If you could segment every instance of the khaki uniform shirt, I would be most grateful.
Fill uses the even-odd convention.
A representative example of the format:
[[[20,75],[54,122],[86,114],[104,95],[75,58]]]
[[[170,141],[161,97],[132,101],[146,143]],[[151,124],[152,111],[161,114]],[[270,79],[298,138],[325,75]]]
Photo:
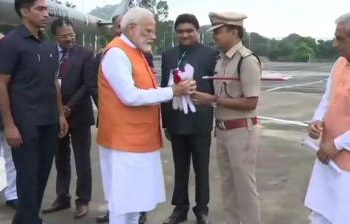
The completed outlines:
[[[255,56],[249,56],[252,52],[239,42],[226,53],[221,53],[215,69],[215,74],[219,76],[240,78],[240,80],[214,80],[214,84],[215,94],[219,96],[234,98],[239,98],[258,97],[260,94],[260,88],[261,68],[259,62]],[[216,119],[225,120],[257,117],[257,110],[245,111],[236,110],[227,108],[219,104],[216,109]],[[240,77],[238,77],[237,68],[239,61],[242,56],[244,58],[241,64],[241,72]]]

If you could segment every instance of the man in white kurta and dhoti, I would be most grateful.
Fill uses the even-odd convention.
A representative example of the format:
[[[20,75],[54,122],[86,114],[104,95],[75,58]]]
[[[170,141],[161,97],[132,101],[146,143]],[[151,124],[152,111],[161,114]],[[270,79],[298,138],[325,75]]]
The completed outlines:
[[[338,49],[341,56],[334,65],[330,76],[328,80],[326,90],[318,107],[315,112],[314,117],[309,129],[309,136],[316,139],[320,137],[320,145],[310,180],[305,200],[305,205],[313,211],[310,217],[311,224],[350,224],[350,13],[342,16],[336,21],[337,25],[335,36],[334,44]],[[338,171],[328,163],[332,160],[340,168],[342,172]]]
[[[143,54],[151,51],[151,45],[155,39],[155,27],[156,23],[153,14],[148,10],[140,8],[132,8],[124,15],[121,23],[122,35],[111,41],[107,46],[100,67],[98,91],[99,91],[99,128],[97,141],[99,145],[101,169],[104,189],[108,203],[109,216],[111,224],[138,224],[139,212],[153,210],[158,203],[165,201],[165,193],[160,151],[163,146],[161,134],[160,113],[159,103],[170,100],[175,96],[180,96],[193,93],[196,87],[195,82],[191,81],[184,81],[172,87],[159,88],[153,71],[149,66]]]

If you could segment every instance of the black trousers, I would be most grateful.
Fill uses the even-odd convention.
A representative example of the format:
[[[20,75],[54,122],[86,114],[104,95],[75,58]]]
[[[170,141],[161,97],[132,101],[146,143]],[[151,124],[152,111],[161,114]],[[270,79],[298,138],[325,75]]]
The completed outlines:
[[[13,222],[15,224],[42,224],[42,221],[39,217],[39,213],[41,206],[43,196],[52,164],[55,150],[56,151],[58,144],[58,125],[34,126],[22,132],[20,131],[22,136],[23,144],[18,148],[12,149],[13,159],[17,173],[17,180],[18,206]]]
[[[70,160],[71,150],[71,143],[73,148],[76,170],[77,174],[76,197],[77,195],[76,204],[79,205],[86,205],[90,202],[91,198],[92,185],[91,168],[90,154],[91,142],[91,130],[89,125],[82,125],[84,126],[71,127],[68,134],[64,138],[60,140],[59,148],[55,155],[55,163],[57,171],[56,190],[57,196],[57,200],[64,203],[66,202],[70,202],[70,195],[69,190],[71,178],[71,164]]]
[[[209,192],[209,159],[210,155],[211,133],[197,133],[199,134],[187,135],[171,135],[171,140],[173,156],[175,167],[175,185],[172,200],[172,204],[176,206],[177,208],[182,209],[187,213],[189,206],[188,187],[191,159],[192,159],[195,176],[195,197],[196,205],[193,209],[196,215],[200,213],[208,214]]]

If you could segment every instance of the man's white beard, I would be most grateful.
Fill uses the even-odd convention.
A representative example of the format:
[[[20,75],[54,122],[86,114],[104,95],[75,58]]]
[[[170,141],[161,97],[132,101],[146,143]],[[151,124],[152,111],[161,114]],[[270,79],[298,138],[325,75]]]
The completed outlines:
[[[143,52],[152,53],[152,46],[149,44],[142,44],[140,47],[140,48]]]

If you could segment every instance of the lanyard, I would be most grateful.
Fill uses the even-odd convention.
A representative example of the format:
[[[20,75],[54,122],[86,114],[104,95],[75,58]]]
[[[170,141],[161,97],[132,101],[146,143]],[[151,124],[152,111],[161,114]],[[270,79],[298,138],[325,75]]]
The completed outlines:
[[[181,64],[184,58],[187,54],[187,51],[185,51],[180,58],[177,64],[177,67],[178,69]]]

